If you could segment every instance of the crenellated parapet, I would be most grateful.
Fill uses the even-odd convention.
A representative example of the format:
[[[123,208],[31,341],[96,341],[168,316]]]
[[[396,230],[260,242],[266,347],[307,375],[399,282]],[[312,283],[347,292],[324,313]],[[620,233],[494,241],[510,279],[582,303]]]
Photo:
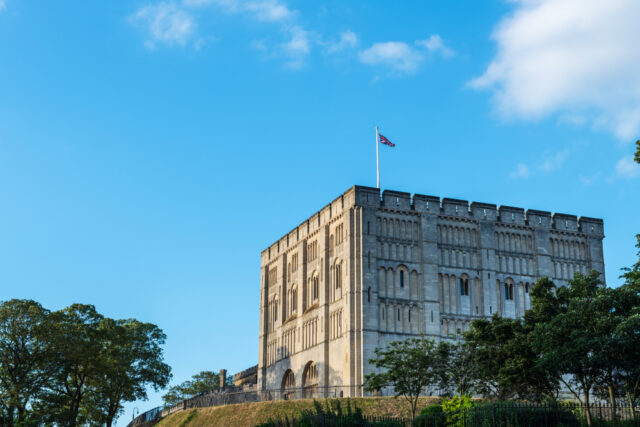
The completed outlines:
[[[276,257],[291,246],[304,239],[336,216],[341,214],[345,208],[356,205],[367,208],[401,211],[413,211],[426,214],[434,214],[507,224],[562,231],[583,233],[601,238],[605,236],[603,220],[592,218],[523,208],[477,202],[469,202],[465,200],[425,195],[389,190],[381,191],[377,188],[355,185],[332,201],[262,252],[263,263]]]

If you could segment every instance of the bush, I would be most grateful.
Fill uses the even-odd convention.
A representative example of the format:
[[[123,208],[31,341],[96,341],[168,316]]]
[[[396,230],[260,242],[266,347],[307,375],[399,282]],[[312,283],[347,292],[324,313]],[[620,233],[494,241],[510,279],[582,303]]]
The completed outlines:
[[[420,413],[414,420],[414,426],[421,426],[444,427],[446,424],[446,417],[443,411],[441,404],[435,404],[424,408]]]

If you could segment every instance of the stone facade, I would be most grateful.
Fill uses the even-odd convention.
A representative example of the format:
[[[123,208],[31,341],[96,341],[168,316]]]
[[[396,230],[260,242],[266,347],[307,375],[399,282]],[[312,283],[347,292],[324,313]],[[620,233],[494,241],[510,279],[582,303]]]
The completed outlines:
[[[364,376],[374,368],[367,363],[375,349],[390,342],[421,334],[437,339],[452,338],[468,328],[472,320],[497,313],[509,317],[521,316],[530,305],[529,290],[539,277],[548,276],[560,287],[576,272],[585,273],[594,269],[604,274],[602,239],[604,235],[603,220],[512,207],[427,196],[386,190],[381,194],[377,188],[354,186],[261,253],[260,329],[259,341],[258,390],[303,388],[311,390],[342,385],[345,395],[360,395]]]

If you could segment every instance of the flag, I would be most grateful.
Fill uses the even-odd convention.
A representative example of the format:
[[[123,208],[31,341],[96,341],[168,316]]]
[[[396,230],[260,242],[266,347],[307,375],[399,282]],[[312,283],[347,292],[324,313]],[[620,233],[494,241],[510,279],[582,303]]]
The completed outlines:
[[[384,136],[381,134],[379,134],[379,142],[383,144],[387,145],[391,147],[395,147],[395,144],[390,141]]]

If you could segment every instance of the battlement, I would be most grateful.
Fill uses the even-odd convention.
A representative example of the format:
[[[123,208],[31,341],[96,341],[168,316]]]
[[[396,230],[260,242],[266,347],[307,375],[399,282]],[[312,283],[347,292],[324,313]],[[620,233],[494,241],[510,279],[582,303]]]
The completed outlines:
[[[573,215],[502,205],[498,205],[457,199],[417,194],[392,190],[385,190],[381,192],[379,188],[355,185],[346,191],[262,252],[263,262],[275,258],[293,244],[303,239],[331,221],[331,219],[352,206],[360,206],[364,208],[381,209],[396,211],[414,211],[426,214],[434,214],[452,217],[456,217],[521,226],[528,226],[536,228],[546,228],[560,232],[577,232],[595,236],[600,238],[604,238],[604,224],[602,219],[598,219]]]

